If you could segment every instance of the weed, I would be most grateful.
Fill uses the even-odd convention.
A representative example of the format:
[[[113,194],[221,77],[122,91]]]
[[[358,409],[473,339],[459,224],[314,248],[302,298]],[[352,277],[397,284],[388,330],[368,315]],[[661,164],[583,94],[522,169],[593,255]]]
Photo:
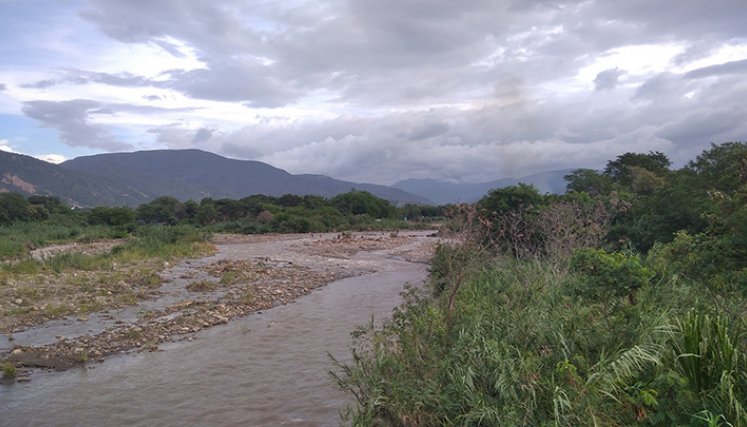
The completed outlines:
[[[52,319],[61,317],[68,314],[72,312],[72,309],[68,306],[64,304],[58,304],[60,305],[53,304],[49,304],[44,311],[45,316]]]
[[[237,280],[237,276],[236,273],[231,271],[226,271],[228,272],[223,273],[220,279],[219,284],[224,285],[229,285],[233,284]]]
[[[150,271],[142,271],[130,279],[133,283],[140,287],[155,288],[159,286],[163,283],[163,279],[159,275],[154,272]]]
[[[36,287],[24,286],[20,287],[16,290],[16,295],[20,298],[24,300],[35,300],[39,295],[39,291]]]
[[[255,300],[255,295],[252,289],[245,289],[241,297],[240,302],[245,305],[251,305]]]
[[[217,289],[218,284],[212,281],[204,279],[204,280],[193,281],[186,286],[186,289],[191,292],[208,292]]]
[[[17,370],[14,364],[10,362],[5,362],[2,367],[2,377],[8,379],[13,379],[15,378],[17,374]]]
[[[127,339],[135,340],[137,339],[142,335],[143,331],[141,328],[137,327],[132,327],[130,328],[129,328],[123,332],[122,336]]]

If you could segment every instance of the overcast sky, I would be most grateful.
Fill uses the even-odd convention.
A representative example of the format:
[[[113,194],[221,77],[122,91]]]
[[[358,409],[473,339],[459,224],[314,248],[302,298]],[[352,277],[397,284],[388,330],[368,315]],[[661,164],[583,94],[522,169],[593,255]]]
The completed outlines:
[[[342,179],[389,184],[404,178],[431,178],[476,182],[566,168],[599,167],[623,152],[663,151],[679,166],[714,142],[747,139],[747,0],[600,0],[578,1],[530,0],[304,0],[262,1],[102,0],[0,0],[0,148],[55,161],[87,154],[165,148],[197,148],[234,158],[261,160],[294,173],[320,173]]]

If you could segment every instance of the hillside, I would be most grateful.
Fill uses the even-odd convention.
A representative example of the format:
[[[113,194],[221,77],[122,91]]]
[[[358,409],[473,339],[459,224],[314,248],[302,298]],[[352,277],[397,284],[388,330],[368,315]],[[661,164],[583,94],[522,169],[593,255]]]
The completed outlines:
[[[57,196],[67,204],[74,206],[115,205],[119,204],[136,205],[151,199],[152,195],[140,191],[136,188],[125,185],[104,176],[96,176],[83,172],[65,169],[53,164],[45,162],[29,156],[0,151],[0,191],[8,191],[17,192],[27,196],[35,194]]]
[[[368,191],[375,195],[397,203],[414,203],[427,204],[431,201],[402,190],[378,185],[353,183],[319,175],[294,175],[262,162],[231,159],[199,150],[157,150],[128,153],[115,153],[81,157],[65,162],[59,166],[69,171],[81,172],[101,177],[105,177],[129,188],[135,188],[151,197],[170,195],[183,200],[189,199],[200,200],[205,197],[238,199],[254,194],[278,196],[288,193],[302,195],[310,194],[331,197],[354,188]]]

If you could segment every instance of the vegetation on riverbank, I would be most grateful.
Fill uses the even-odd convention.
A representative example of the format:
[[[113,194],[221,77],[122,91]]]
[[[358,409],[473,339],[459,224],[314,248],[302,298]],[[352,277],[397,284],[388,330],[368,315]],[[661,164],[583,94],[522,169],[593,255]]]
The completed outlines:
[[[123,207],[98,207],[91,209],[71,209],[53,197],[33,196],[26,199],[14,193],[0,193],[0,333],[73,314],[81,317],[103,309],[132,305],[157,294],[162,281],[158,273],[176,260],[207,255],[215,249],[207,240],[215,231],[251,234],[270,232],[314,232],[355,229],[417,228],[426,226],[442,212],[439,208],[409,205],[398,208],[365,192],[351,191],[328,200],[320,197],[287,195],[280,197],[253,196],[240,200],[204,200],[198,204],[192,201],[182,202],[170,197],[163,197],[134,209]],[[206,289],[206,284],[194,283],[190,290]]]
[[[72,210],[53,197],[33,196],[26,199],[16,193],[0,193],[0,260],[24,258],[35,248],[54,243],[75,242],[85,243],[103,239],[149,236],[167,231],[158,231],[173,226],[190,227],[204,233],[224,232],[228,233],[255,234],[275,232],[285,233],[320,232],[350,230],[390,230],[408,228],[426,228],[443,214],[441,207],[410,205],[397,207],[364,191],[352,191],[329,199],[316,196],[302,196],[288,195],[277,197],[257,195],[238,200],[225,199],[215,200],[207,198],[198,203],[193,201],[182,202],[172,197],[162,197],[133,209],[126,207],[97,207],[90,209]]]
[[[430,288],[409,291],[406,302],[384,326],[358,329],[353,361],[334,371],[339,385],[354,396],[358,404],[347,413],[352,425],[432,426],[445,425],[499,426],[657,425],[747,426],[747,167],[747,144],[730,143],[712,147],[682,169],[672,171],[662,153],[625,154],[610,162],[602,173],[582,169],[568,176],[570,192],[562,196],[539,195],[533,188],[523,185],[493,191],[474,207],[463,207],[448,225],[463,243],[440,247],[432,263]]]

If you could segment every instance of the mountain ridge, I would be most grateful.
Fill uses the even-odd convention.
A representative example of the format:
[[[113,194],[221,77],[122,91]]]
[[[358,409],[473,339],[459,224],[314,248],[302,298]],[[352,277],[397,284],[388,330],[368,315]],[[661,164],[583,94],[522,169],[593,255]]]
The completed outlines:
[[[397,204],[411,203],[432,204],[432,201],[399,189],[373,184],[348,182],[321,175],[295,175],[260,161],[231,159],[212,153],[195,149],[185,150],[159,150],[101,154],[79,157],[56,165],[28,156],[0,151],[0,191],[14,191],[27,195],[36,194],[56,196],[68,204],[81,207],[126,205],[136,206],[162,196],[172,196],[182,200],[200,200],[205,197],[238,199],[255,194],[278,196],[288,193],[302,195],[310,194],[329,197],[354,189],[366,191]]]
[[[563,177],[570,173],[572,169],[541,172],[518,178],[504,178],[491,181],[475,183],[455,183],[430,179],[408,179],[396,182],[392,186],[428,199],[438,204],[463,203],[470,203],[475,202],[487,194],[490,190],[524,183],[533,185],[541,193],[563,194],[566,190],[566,183]]]

